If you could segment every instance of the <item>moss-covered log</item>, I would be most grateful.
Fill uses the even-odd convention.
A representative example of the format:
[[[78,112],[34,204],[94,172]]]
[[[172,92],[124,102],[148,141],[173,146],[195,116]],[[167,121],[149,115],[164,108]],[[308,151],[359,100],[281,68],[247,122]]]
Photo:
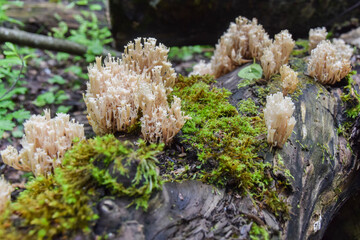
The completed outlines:
[[[0,220],[0,234],[17,240],[28,232],[30,237],[56,236],[69,238],[103,236],[112,239],[247,239],[252,238],[269,239],[321,239],[334,215],[347,199],[359,189],[358,178],[359,118],[352,128],[354,113],[350,111],[357,102],[350,96],[354,89],[349,76],[335,86],[324,86],[304,74],[306,65],[303,59],[291,58],[289,65],[298,73],[299,83],[295,92],[289,95],[296,106],[294,114],[297,122],[291,135],[282,149],[268,146],[266,140],[266,130],[262,112],[267,95],[281,91],[280,76],[274,76],[268,81],[263,80],[249,81],[238,77],[239,68],[215,81],[210,76],[178,77],[173,93],[182,97],[184,111],[188,114],[192,112],[192,119],[187,122],[171,147],[162,151],[162,145],[147,145],[140,141],[136,146],[129,142],[118,141],[114,136],[99,137],[77,144],[67,154],[63,168],[56,168],[52,178],[38,178],[27,184],[28,189],[16,196]],[[136,143],[137,134],[118,137]]]

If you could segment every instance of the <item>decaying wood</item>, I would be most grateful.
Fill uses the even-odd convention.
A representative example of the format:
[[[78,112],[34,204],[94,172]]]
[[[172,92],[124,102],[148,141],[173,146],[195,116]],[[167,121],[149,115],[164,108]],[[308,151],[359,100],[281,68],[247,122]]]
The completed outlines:
[[[65,5],[61,3],[49,2],[39,2],[35,0],[26,0],[22,7],[15,6],[11,6],[8,8],[6,13],[8,17],[14,18],[19,20],[25,24],[25,30],[31,32],[35,32],[47,35],[46,34],[51,31],[52,28],[57,28],[60,20],[66,23],[69,29],[78,29],[79,23],[75,20],[74,16],[81,15],[82,8],[76,5],[72,8],[69,8]],[[100,27],[109,26],[106,15],[103,10],[101,11],[92,11],[96,14]]]
[[[11,29],[0,27],[0,42],[11,42],[16,44],[28,46],[41,49],[51,50],[69,53],[79,55],[84,55],[87,51],[87,46],[82,45],[77,43],[62,39],[58,39],[51,37],[27,32],[19,30]],[[121,55],[118,51],[104,49],[102,55],[106,57],[110,51],[117,56]]]
[[[280,158],[292,174],[290,191],[279,194],[290,205],[290,217],[287,221],[282,222],[264,208],[254,205],[250,197],[245,197],[195,181],[184,181],[180,183],[166,183],[162,191],[154,195],[149,204],[148,212],[125,207],[132,201],[128,199],[104,199],[98,205],[99,218],[95,230],[96,234],[112,233],[116,235],[116,239],[231,239],[249,239],[249,232],[253,223],[266,227],[272,239],[322,239],[327,227],[343,203],[352,196],[355,191],[359,190],[358,151],[352,152],[345,137],[338,134],[337,129],[344,121],[344,105],[341,100],[342,87],[325,87],[300,73],[302,93],[294,101],[296,108],[294,115],[297,122],[290,138],[282,149],[272,149],[260,155],[274,166],[278,166]],[[233,93],[229,100],[234,106],[241,100],[251,98],[255,101],[259,101],[256,85],[251,85],[238,89],[237,85],[241,80],[237,75],[239,68],[217,80],[217,85],[228,89]],[[355,125],[350,143],[353,148],[359,147],[359,119]],[[287,177],[281,171],[273,173],[275,178],[279,179]],[[123,229],[123,235],[117,232],[119,228]]]

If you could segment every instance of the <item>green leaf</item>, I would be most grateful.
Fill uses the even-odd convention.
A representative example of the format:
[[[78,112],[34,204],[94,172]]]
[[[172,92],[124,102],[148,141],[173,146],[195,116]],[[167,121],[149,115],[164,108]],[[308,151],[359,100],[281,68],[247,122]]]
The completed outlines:
[[[23,127],[21,126],[17,126],[12,132],[12,136],[16,138],[20,138],[22,137],[24,133],[23,131]]]
[[[55,75],[55,76],[49,79],[48,80],[49,83],[52,84],[59,84],[61,85],[66,83],[66,80],[59,75]]]
[[[30,112],[23,109],[21,109],[12,113],[11,114],[13,118],[17,120],[17,121],[21,123],[22,122],[25,120],[30,118]]]
[[[75,3],[78,5],[87,5],[88,4],[88,0],[79,0]]]
[[[46,105],[46,104],[50,104],[54,103],[55,99],[54,93],[50,92],[45,92],[47,93],[44,93],[38,96],[34,102],[33,100],[33,104],[37,106],[38,107],[42,107]]]
[[[15,103],[13,101],[9,100],[2,100],[4,101],[0,101],[0,108],[4,108],[8,109],[13,110],[15,106]]]
[[[58,52],[56,55],[57,62],[58,60],[59,62],[63,60],[67,60],[69,58],[70,54],[61,52]]]
[[[96,40],[92,42],[89,46],[87,51],[89,52],[87,53],[92,53],[96,55],[100,55],[102,53],[103,47],[100,41],[98,40]]]
[[[16,56],[16,53],[12,51],[8,51],[4,50],[3,53],[4,55],[9,56]]]
[[[89,8],[90,8],[90,10],[94,11],[98,11],[102,10],[102,6],[98,4],[91,4]]]
[[[56,100],[55,103],[57,104],[61,104],[64,100],[68,100],[69,98],[70,97],[66,94],[65,93],[63,90],[58,91],[55,95]]]
[[[2,119],[0,121],[0,130],[10,131],[13,130],[13,129],[16,125],[10,120],[6,120]]]
[[[73,65],[69,67],[68,67],[63,71],[66,72],[71,72],[75,74],[75,75],[79,75],[82,74],[82,68],[78,66]]]
[[[56,112],[59,113],[65,113],[69,112],[72,107],[73,106],[68,106],[60,105],[57,110]]]
[[[255,79],[256,80],[261,78],[263,72],[261,66],[258,64],[254,63],[242,69],[238,72],[238,76],[241,78],[251,80]]]
[[[20,59],[18,58],[8,58],[4,59],[0,59],[0,66],[18,65],[21,65],[22,63]]]
[[[13,43],[9,42],[5,42],[6,47],[7,47],[11,50],[16,53],[17,52],[16,49],[15,45]]]

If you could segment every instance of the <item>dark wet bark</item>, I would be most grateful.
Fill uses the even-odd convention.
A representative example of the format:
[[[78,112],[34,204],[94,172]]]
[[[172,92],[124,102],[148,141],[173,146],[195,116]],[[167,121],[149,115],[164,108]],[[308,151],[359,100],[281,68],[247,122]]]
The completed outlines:
[[[219,38],[228,27],[230,22],[234,22],[235,18],[241,15],[251,19],[255,16],[270,35],[274,35],[284,29],[288,29],[293,34],[295,38],[301,37],[306,38],[310,28],[325,26],[329,28],[336,22],[340,23],[353,17],[357,17],[360,12],[360,8],[356,7],[358,2],[354,0],[342,1],[310,1],[300,0],[282,1],[269,1],[265,0],[249,1],[238,1],[228,0],[222,1],[210,0],[201,0],[197,1],[191,0],[156,0],[152,1],[144,0],[109,0],[109,9],[113,34],[116,40],[117,48],[121,50],[124,45],[129,41],[137,37],[155,37],[161,42],[169,46],[180,45],[209,44],[213,45],[217,42]]]

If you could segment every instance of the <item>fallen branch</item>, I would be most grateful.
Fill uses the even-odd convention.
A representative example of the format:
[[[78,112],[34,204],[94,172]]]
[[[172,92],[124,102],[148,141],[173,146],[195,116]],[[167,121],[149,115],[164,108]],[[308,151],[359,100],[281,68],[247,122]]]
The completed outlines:
[[[51,50],[73,54],[78,55],[84,55],[87,51],[87,46],[82,45],[77,43],[62,39],[59,39],[47,36],[31,33],[24,31],[11,29],[0,27],[0,42],[10,42],[21,45],[42,49]],[[102,53],[103,56],[107,56],[109,52],[116,56],[121,56],[121,53],[114,50],[104,49]]]

